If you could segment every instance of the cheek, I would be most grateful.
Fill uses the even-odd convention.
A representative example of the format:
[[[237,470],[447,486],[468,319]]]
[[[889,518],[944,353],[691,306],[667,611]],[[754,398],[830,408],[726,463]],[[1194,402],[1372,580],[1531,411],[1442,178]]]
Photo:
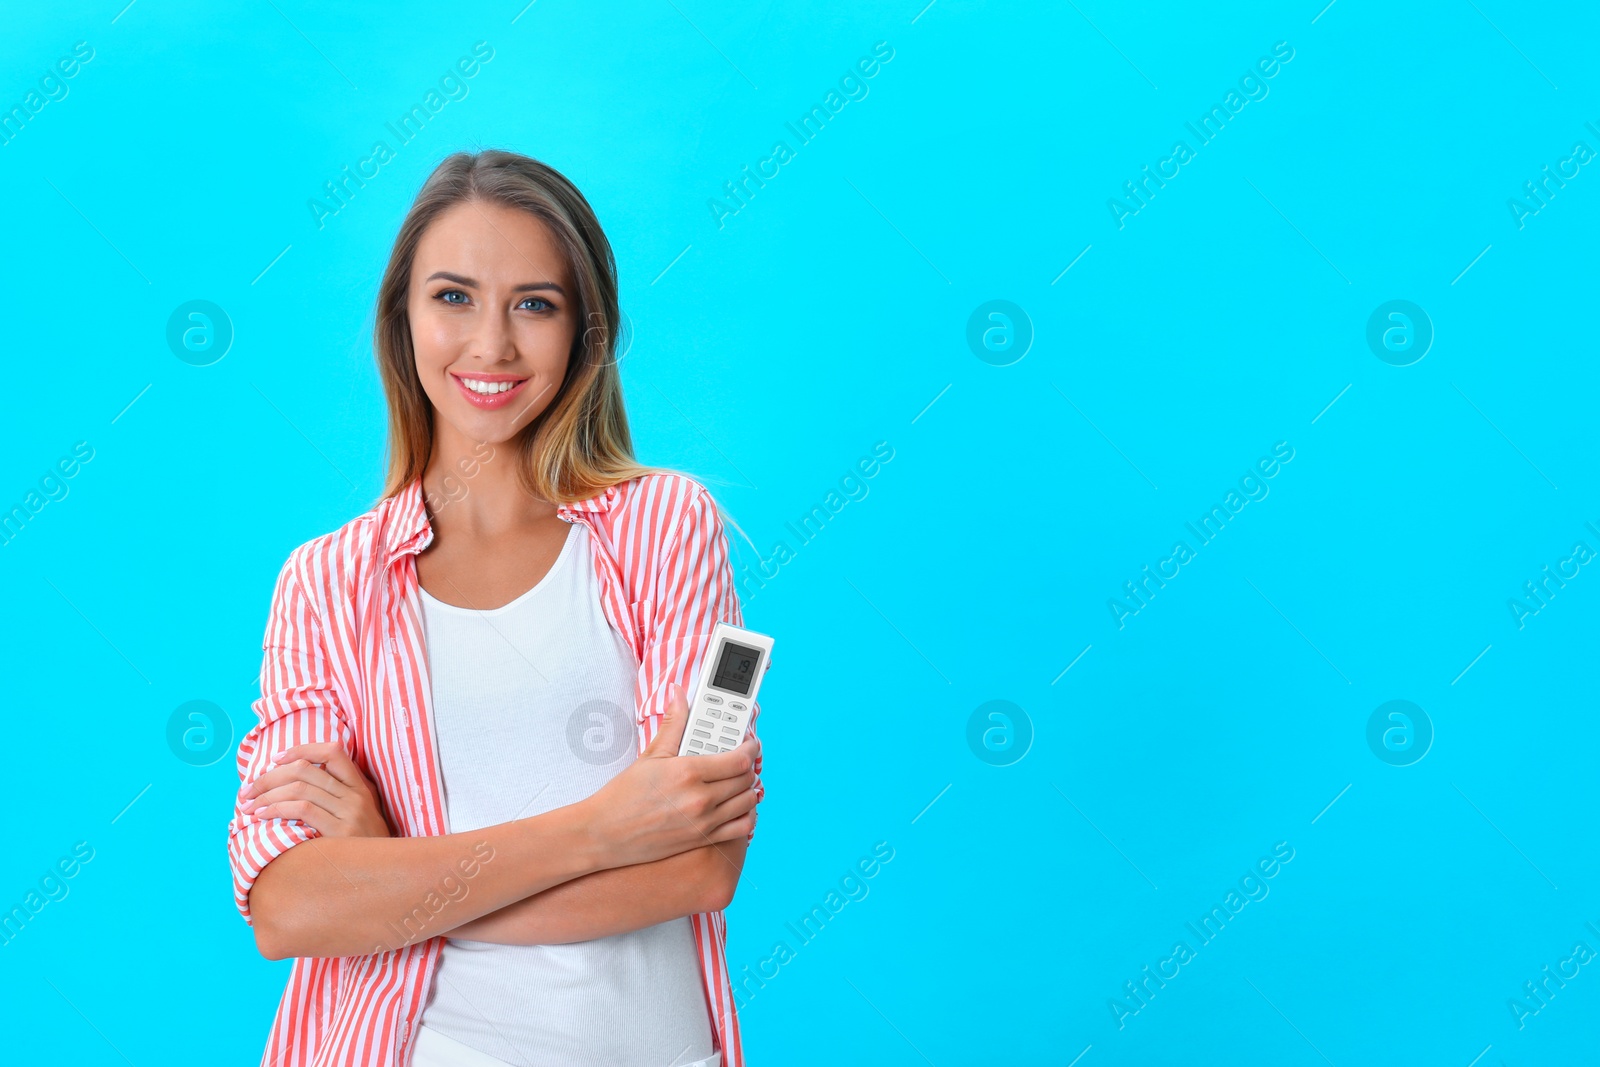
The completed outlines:
[[[576,337],[572,321],[564,318],[558,319],[528,320],[523,323],[518,333],[517,344],[529,361],[543,371],[553,371],[558,374],[564,370]]]
[[[571,334],[545,323],[543,329],[532,329],[525,331],[518,337],[517,344],[522,364],[529,369],[536,380],[551,384],[552,390],[562,382],[567,372],[573,341]]]
[[[448,316],[430,314],[428,308],[410,316],[412,340],[420,368],[432,365],[445,366],[454,358],[451,348],[455,341],[455,325]]]

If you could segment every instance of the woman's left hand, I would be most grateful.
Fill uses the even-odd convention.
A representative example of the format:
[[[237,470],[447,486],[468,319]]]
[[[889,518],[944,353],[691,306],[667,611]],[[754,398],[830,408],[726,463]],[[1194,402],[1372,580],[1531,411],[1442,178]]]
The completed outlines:
[[[296,745],[279,754],[274,766],[239,794],[242,807],[258,818],[292,818],[308,823],[325,837],[392,837],[392,831],[383,815],[378,793],[340,744],[333,742]]]

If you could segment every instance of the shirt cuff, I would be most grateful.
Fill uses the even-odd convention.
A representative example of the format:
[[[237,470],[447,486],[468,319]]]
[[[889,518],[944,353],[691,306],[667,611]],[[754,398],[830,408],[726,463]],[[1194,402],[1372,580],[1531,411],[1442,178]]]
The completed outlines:
[[[247,924],[253,924],[249,904],[249,893],[256,879],[267,864],[295,845],[322,835],[314,827],[300,820],[279,818],[256,820],[246,817],[248,821],[232,832],[229,842],[229,854],[233,875],[235,904]]]

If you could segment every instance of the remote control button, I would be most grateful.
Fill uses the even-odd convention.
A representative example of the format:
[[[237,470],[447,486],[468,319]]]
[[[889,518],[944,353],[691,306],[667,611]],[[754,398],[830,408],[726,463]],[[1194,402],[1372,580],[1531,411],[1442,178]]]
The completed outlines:
[[[696,729],[692,731],[693,736],[704,739],[708,739],[712,736],[708,730]]]
[[[712,694],[706,694],[704,698],[705,702],[711,704],[722,704],[724,700],[720,697]]]
[[[703,713],[713,719],[719,719],[723,718],[723,713],[714,708],[709,708]]]
[[[729,707],[734,710],[741,711],[747,710],[747,706],[745,704],[735,701],[729,703]]]
[[[709,729],[713,728],[712,722],[706,719],[702,718],[697,720],[693,724],[694,727],[698,727],[704,729]]]
[[[693,751],[698,751],[701,749],[703,742],[697,739],[691,739],[688,743],[688,748]]]

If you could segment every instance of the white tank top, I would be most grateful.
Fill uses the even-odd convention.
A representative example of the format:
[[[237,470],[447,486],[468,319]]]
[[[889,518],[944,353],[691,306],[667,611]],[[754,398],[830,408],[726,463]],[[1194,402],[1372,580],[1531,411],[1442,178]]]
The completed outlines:
[[[483,612],[451,605],[421,591],[437,743],[449,830],[459,832],[531,816],[587,798],[636,758],[634,686],[638,665],[628,645],[603,616],[587,528],[573,523],[555,564],[539,583],[507,605]],[[635,931],[573,944],[516,946],[447,938],[420,1023],[456,1042],[517,1067],[613,1067],[627,1063],[671,1067],[721,1061],[713,1052],[709,1014],[689,918],[683,917]]]

